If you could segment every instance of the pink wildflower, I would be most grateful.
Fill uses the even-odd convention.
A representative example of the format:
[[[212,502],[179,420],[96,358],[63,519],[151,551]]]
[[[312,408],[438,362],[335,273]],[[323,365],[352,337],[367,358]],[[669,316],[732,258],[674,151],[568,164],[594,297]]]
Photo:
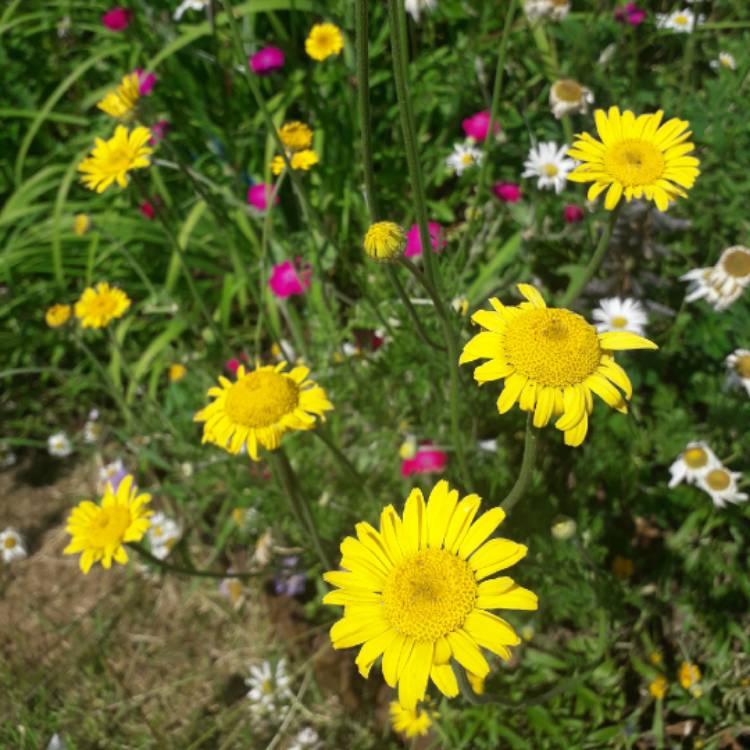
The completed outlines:
[[[139,207],[141,214],[148,220],[153,220],[155,215],[155,210],[154,206],[150,201],[146,200]]]
[[[282,299],[295,295],[303,295],[310,285],[310,277],[312,272],[309,266],[302,264],[298,257],[294,263],[288,260],[274,266],[268,283],[274,295]]]
[[[522,195],[521,187],[517,184],[508,182],[498,182],[492,187],[493,192],[498,199],[506,203],[516,203],[521,199]]]
[[[402,477],[407,477],[413,474],[420,474],[439,473],[443,471],[447,464],[448,458],[448,454],[435,448],[431,444],[427,443],[418,449],[413,458],[402,460],[401,473]]]
[[[584,212],[582,208],[575,204],[567,204],[564,209],[563,215],[566,223],[577,223],[583,220],[584,216]]]
[[[259,183],[249,187],[247,193],[247,203],[251,205],[259,211],[265,211],[268,207],[268,200],[273,190],[273,185],[266,183]],[[279,204],[279,198],[276,194],[273,201],[274,205]]]
[[[486,139],[489,131],[490,113],[489,109],[477,113],[463,120],[462,126],[466,136],[472,138],[477,141],[482,141]],[[500,124],[496,121],[493,128],[494,133],[497,135],[500,130]]]
[[[417,224],[413,224],[406,234],[407,243],[404,255],[408,257],[420,256],[423,251],[419,227]],[[428,229],[430,237],[430,242],[434,252],[438,252],[445,248],[446,242],[442,235],[444,234],[441,225],[435,222],[428,222]]]
[[[132,11],[123,7],[118,6],[111,9],[102,15],[101,20],[102,24],[109,30],[118,32],[126,29],[132,20]]]
[[[149,141],[150,145],[155,145],[165,137],[170,126],[169,122],[166,120],[160,120],[149,127],[152,136]]]
[[[639,26],[645,19],[647,14],[645,10],[640,8],[633,2],[629,2],[625,5],[615,9],[615,20],[621,23],[627,23],[632,26]]]
[[[156,82],[156,75],[153,73],[146,73],[143,69],[137,68],[133,71],[137,74],[139,83],[139,96],[145,96],[150,94]]]
[[[259,75],[266,75],[284,66],[285,58],[283,51],[277,47],[269,46],[258,51],[249,58],[249,64],[253,72]]]

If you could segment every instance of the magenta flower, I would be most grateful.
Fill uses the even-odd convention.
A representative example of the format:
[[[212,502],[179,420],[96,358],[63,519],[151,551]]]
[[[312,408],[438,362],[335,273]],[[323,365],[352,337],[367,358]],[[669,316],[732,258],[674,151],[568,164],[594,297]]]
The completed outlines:
[[[139,95],[144,96],[150,94],[156,82],[156,75],[153,73],[148,73],[137,67],[133,72],[138,76],[139,86]]]
[[[141,214],[148,220],[153,220],[155,215],[155,207],[150,201],[146,200],[139,207]]]
[[[258,75],[267,75],[284,66],[285,58],[283,51],[276,47],[270,46],[262,49],[250,56],[249,60],[249,64],[253,72]]]
[[[407,257],[413,257],[422,255],[423,249],[420,234],[419,225],[413,224],[406,234],[407,242],[404,254]],[[429,222],[428,227],[431,245],[435,253],[445,248],[446,242],[443,236],[443,229],[440,224],[433,222]]]
[[[295,295],[302,295],[309,288],[312,271],[307,264],[302,264],[298,257],[294,263],[288,260],[274,266],[268,283],[274,295],[282,299]]]
[[[101,20],[102,24],[109,30],[118,32],[126,29],[131,22],[133,14],[129,9],[118,6],[111,9],[102,15]]]
[[[155,145],[165,137],[170,126],[169,122],[166,120],[160,120],[149,127],[152,136],[149,141],[149,145]]]
[[[247,203],[251,205],[259,211],[265,211],[268,207],[268,200],[272,193],[274,185],[266,183],[259,183],[249,187],[247,193]],[[279,198],[276,194],[273,201],[274,205],[279,204]]]
[[[627,23],[633,26],[639,26],[645,19],[647,14],[645,10],[640,8],[633,2],[628,2],[626,5],[616,8],[614,14],[615,20],[621,23]]]
[[[443,471],[447,465],[448,457],[447,453],[434,448],[431,444],[424,444],[417,451],[413,458],[409,459],[402,459],[401,472],[402,477],[407,477],[413,474],[422,474],[439,473]]]
[[[482,141],[486,139],[489,131],[490,113],[489,109],[477,113],[463,120],[462,126],[466,136],[472,138],[477,141]],[[495,135],[499,134],[500,128],[500,124],[496,121],[493,128]]]
[[[583,220],[584,216],[584,210],[579,206],[575,204],[567,204],[564,209],[563,213],[564,219],[566,223],[577,223]]]
[[[516,203],[521,199],[522,195],[521,187],[517,184],[508,182],[498,182],[492,187],[492,191],[498,199],[506,203]]]

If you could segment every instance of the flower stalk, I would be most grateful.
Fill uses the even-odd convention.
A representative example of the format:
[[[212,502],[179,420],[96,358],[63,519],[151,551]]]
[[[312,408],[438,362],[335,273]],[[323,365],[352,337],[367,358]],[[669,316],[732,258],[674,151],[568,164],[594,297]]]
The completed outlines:
[[[537,444],[537,433],[532,423],[533,417],[533,413],[529,412],[525,431],[524,448],[520,471],[517,480],[512,488],[501,504],[503,510],[508,514],[524,495],[529,485],[536,458]]]

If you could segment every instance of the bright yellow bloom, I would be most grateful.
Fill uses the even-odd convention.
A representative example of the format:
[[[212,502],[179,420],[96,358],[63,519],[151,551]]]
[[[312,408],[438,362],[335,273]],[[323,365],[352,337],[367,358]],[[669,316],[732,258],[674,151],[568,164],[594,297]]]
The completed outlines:
[[[659,674],[649,685],[649,692],[651,696],[659,700],[662,700],[666,694],[668,686],[668,682],[665,676]]]
[[[363,245],[366,255],[375,260],[392,260],[401,255],[405,246],[406,240],[404,231],[397,223],[386,221],[373,223],[369,228],[363,240]]]
[[[149,494],[138,494],[131,475],[127,475],[119,484],[115,493],[111,484],[107,484],[100,506],[88,500],[84,501],[74,508],[67,520],[66,530],[72,537],[70,544],[63,550],[64,555],[82,552],[79,563],[81,569],[85,575],[95,562],[100,562],[104,568],[109,569],[113,560],[120,564],[125,564],[129,558],[122,544],[141,540],[150,526],[149,516],[153,513],[143,507],[152,500]]]
[[[482,500],[474,493],[459,500],[459,493],[442,480],[435,485],[426,504],[420,489],[413,489],[406,502],[402,519],[391,504],[382,511],[379,531],[365,521],[355,526],[357,538],[347,536],[341,544],[341,570],[326,572],[323,579],[336,588],[324,597],[323,603],[344,606],[343,617],[332,626],[330,636],[335,650],[362,645],[355,662],[364,678],[382,654],[382,673],[389,686],[399,688],[399,703],[412,711],[424,699],[429,679],[448,697],[455,697],[459,690],[453,662],[482,679],[491,671],[482,647],[508,661],[511,647],[521,642],[509,623],[486,610],[495,609],[536,610],[537,596],[508,577],[488,578],[526,557],[527,547],[504,538],[489,539],[506,516],[502,508],[492,508],[475,520]]]
[[[579,134],[568,155],[584,162],[568,175],[569,180],[577,182],[593,182],[588,191],[588,199],[593,200],[606,189],[605,208],[613,211],[623,195],[627,201],[644,197],[655,202],[660,211],[666,210],[670,201],[687,196],[686,190],[691,188],[699,174],[699,160],[689,155],[695,146],[687,140],[692,134],[688,122],[674,118],[661,125],[663,111],[637,116],[631,111],[625,111],[621,114],[618,107],[610,107],[608,114],[603,110],[595,111],[595,120],[601,143],[588,133]]]
[[[391,724],[394,730],[408,738],[413,738],[417,736],[426,736],[437,714],[426,710],[411,709],[407,709],[401,706],[397,700],[390,703],[389,709],[391,720]]]
[[[288,155],[293,170],[309,171],[311,167],[320,162],[317,152],[311,149],[306,149]],[[283,156],[278,155],[272,160],[271,169],[274,175],[278,175],[282,173],[286,166]]]
[[[91,223],[89,216],[85,214],[77,214],[74,218],[73,231],[76,236],[83,236],[89,230]]]
[[[307,378],[310,369],[302,366],[295,367],[289,372],[284,372],[287,362],[261,367],[249,372],[241,365],[237,371],[237,380],[233,383],[224,376],[219,376],[220,386],[211,387],[207,393],[216,399],[194,416],[194,421],[205,422],[202,443],[210,442],[234,454],[238,454],[244,445],[253,461],[258,461],[258,445],[270,450],[278,448],[285,433],[294,430],[310,430],[316,426],[316,417],[324,418],[324,413],[333,408],[323,389]]]
[[[179,363],[173,363],[169,366],[168,375],[170,382],[176,382],[180,380],[185,376],[187,372],[187,368],[183,364]]]
[[[318,61],[322,61],[330,56],[339,54],[343,48],[343,36],[340,29],[336,25],[329,23],[315,24],[310,31],[305,43],[305,49],[309,57]]]
[[[678,677],[680,684],[684,689],[688,690],[699,682],[701,678],[701,673],[698,666],[684,661],[679,668]]]
[[[137,105],[139,98],[139,81],[137,73],[132,73],[123,77],[121,84],[114,90],[109,92],[96,106],[110,116],[117,118],[127,118],[132,115]]]
[[[148,167],[150,163],[149,156],[153,150],[145,145],[151,137],[150,131],[144,127],[136,127],[130,133],[125,126],[118,125],[112,138],[107,141],[97,138],[91,155],[82,161],[78,168],[83,174],[82,181],[87,188],[102,194],[115,180],[122,189],[128,185],[127,173],[131,170]]]
[[[71,316],[71,306],[67,304],[56,304],[47,309],[45,316],[45,320],[48,326],[52,328],[57,328],[67,323]]]
[[[481,677],[471,672],[467,672],[466,675],[469,683],[474,693],[478,695],[482,695],[485,691],[485,684],[486,676]]]
[[[547,308],[541,294],[531,285],[519,284],[518,289],[527,301],[515,307],[506,307],[496,297],[489,300],[494,311],[482,310],[473,313],[472,320],[486,330],[473,337],[465,346],[459,360],[461,364],[483,358],[490,360],[474,369],[474,378],[479,384],[504,378],[504,388],[497,402],[498,413],[505,414],[518,401],[521,410],[534,412],[533,425],[541,429],[557,416],[555,427],[564,432],[565,445],[578,446],[583,442],[588,430],[588,418],[594,408],[592,394],[596,394],[611,407],[623,413],[627,412],[626,400],[632,396],[632,386],[626,373],[614,360],[614,350],[658,348],[653,342],[629,332],[599,332],[581,316],[566,309]]]
[[[304,123],[296,121],[283,124],[278,130],[278,134],[281,141],[287,150],[292,151],[299,151],[309,149],[312,143],[313,133],[309,126]]]
[[[112,287],[106,282],[99,282],[96,286],[85,289],[80,298],[75,304],[75,315],[81,322],[83,328],[104,328],[114,319],[120,318],[131,305],[131,301],[125,292],[116,287]]]

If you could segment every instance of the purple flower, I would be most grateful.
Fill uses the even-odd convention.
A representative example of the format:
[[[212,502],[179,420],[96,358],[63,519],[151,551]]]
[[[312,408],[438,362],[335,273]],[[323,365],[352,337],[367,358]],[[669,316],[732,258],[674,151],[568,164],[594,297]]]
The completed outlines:
[[[117,6],[104,13],[101,18],[102,24],[109,30],[118,32],[126,29],[132,20],[132,11],[123,7]]]
[[[407,243],[404,255],[408,257],[420,256],[423,251],[419,226],[415,224],[410,227],[406,234]],[[438,252],[444,248],[446,244],[441,225],[435,222],[428,222],[428,228],[430,239],[430,243],[434,251]]]
[[[253,72],[258,75],[267,75],[284,66],[285,58],[283,51],[277,47],[269,46],[258,51],[249,58],[249,64]]]
[[[156,144],[165,137],[170,126],[169,122],[166,120],[160,120],[149,127],[152,136],[149,141],[150,145],[154,145]]]
[[[516,183],[504,182],[499,182],[494,185],[492,189],[498,199],[506,203],[516,203],[521,199],[522,193],[520,186]]]
[[[268,200],[273,190],[273,185],[266,183],[259,183],[249,187],[247,194],[247,203],[251,205],[259,211],[265,211],[268,207]],[[273,201],[274,205],[279,203],[279,198],[276,194]]]
[[[156,82],[156,75],[153,73],[146,73],[141,68],[136,68],[134,71],[138,77],[139,85],[139,95],[144,96],[150,94]]]
[[[282,299],[295,295],[302,295],[309,288],[312,271],[308,266],[302,264],[298,257],[295,262],[288,260],[274,266],[268,283],[274,295]]]
[[[472,138],[477,141],[482,141],[486,139],[489,131],[490,113],[489,109],[477,113],[463,120],[462,126],[466,136]],[[493,130],[496,135],[500,130],[500,123],[495,120]]]
[[[628,2],[626,5],[616,8],[614,14],[615,20],[621,23],[627,23],[633,26],[639,26],[645,19],[647,14],[645,10],[640,8],[633,2]]]

